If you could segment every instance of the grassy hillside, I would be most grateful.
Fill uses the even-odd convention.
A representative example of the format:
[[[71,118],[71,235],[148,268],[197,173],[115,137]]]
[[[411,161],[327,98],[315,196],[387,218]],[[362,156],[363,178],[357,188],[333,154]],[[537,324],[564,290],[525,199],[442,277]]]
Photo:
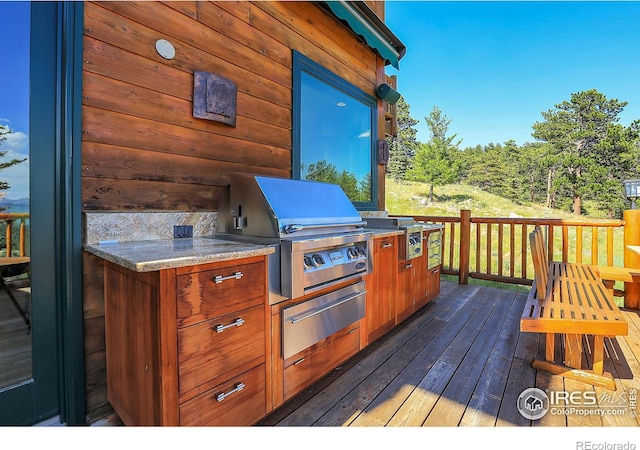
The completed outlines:
[[[387,177],[386,182],[386,208],[390,214],[403,215],[422,215],[459,216],[460,209],[470,209],[473,217],[512,217],[516,216],[536,218],[563,218],[576,217],[575,215],[533,204],[520,205],[496,195],[491,194],[473,186],[463,185],[448,185],[434,188],[434,203],[428,204],[429,185],[417,182],[407,182],[397,183]]]

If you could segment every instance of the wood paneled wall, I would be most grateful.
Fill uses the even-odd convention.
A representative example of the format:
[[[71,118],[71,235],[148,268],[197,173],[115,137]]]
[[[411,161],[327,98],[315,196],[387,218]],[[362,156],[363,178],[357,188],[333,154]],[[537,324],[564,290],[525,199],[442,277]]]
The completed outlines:
[[[84,210],[216,210],[230,172],[238,171],[285,177],[291,177],[292,122],[292,49],[297,50],[372,95],[375,87],[384,80],[384,64],[376,54],[343,25],[313,2],[215,2],[193,1],[167,2],[113,2],[85,3],[83,82],[82,202]],[[92,421],[107,411],[104,348],[104,308],[102,296],[102,264],[98,258],[84,254],[85,346],[86,350],[88,414]],[[236,127],[193,117],[193,74],[196,70],[218,74],[233,80],[238,86]],[[163,59],[155,50],[155,41],[164,38],[173,44],[177,54],[173,60]],[[384,17],[384,1],[368,2],[380,17]]]

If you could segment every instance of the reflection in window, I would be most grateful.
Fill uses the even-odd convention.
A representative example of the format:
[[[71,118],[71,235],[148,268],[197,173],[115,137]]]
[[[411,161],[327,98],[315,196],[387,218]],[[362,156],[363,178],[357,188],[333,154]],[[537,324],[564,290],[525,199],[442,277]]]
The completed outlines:
[[[294,178],[328,182],[340,185],[354,204],[362,209],[369,209],[375,206],[375,181],[373,143],[377,134],[375,117],[376,107],[375,99],[299,54],[294,53],[294,97],[296,101],[294,107]]]

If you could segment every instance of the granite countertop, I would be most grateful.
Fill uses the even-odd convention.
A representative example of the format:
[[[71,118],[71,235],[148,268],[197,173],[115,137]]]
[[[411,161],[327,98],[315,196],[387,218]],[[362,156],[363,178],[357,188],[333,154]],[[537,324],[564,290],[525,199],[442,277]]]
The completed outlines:
[[[425,230],[432,230],[438,229],[442,230],[446,227],[442,224],[430,224],[422,223],[418,222],[417,225],[421,225]]]
[[[372,232],[373,234],[374,239],[379,238],[391,236],[401,235],[405,232],[404,231],[395,229],[383,229],[369,228],[365,228],[364,231],[367,232]]]
[[[212,237],[197,237],[193,238],[165,239],[124,242],[85,244],[84,248],[87,252],[131,270],[138,272],[147,272],[207,263],[245,258],[255,256],[267,255],[275,252],[275,248],[264,245],[217,239]]]

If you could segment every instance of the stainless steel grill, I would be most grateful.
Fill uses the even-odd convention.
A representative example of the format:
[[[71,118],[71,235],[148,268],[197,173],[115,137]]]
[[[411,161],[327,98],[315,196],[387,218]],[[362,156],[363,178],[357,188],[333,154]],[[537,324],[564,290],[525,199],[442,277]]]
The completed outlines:
[[[287,358],[364,317],[366,298],[365,275],[371,271],[373,259],[372,233],[363,231],[366,224],[341,188],[333,184],[232,173],[227,200],[218,210],[218,237],[257,243],[273,246],[276,252],[269,256],[269,303],[273,304],[319,292],[317,296],[298,303],[294,302],[282,310],[282,355]]]
[[[372,257],[372,233],[363,231],[366,224],[344,192],[339,186],[327,183],[242,174],[231,174],[227,203],[218,208],[218,233],[219,237],[270,245],[277,251],[270,256],[269,265],[270,305],[287,299],[300,297],[346,280],[357,279],[371,271]]]

